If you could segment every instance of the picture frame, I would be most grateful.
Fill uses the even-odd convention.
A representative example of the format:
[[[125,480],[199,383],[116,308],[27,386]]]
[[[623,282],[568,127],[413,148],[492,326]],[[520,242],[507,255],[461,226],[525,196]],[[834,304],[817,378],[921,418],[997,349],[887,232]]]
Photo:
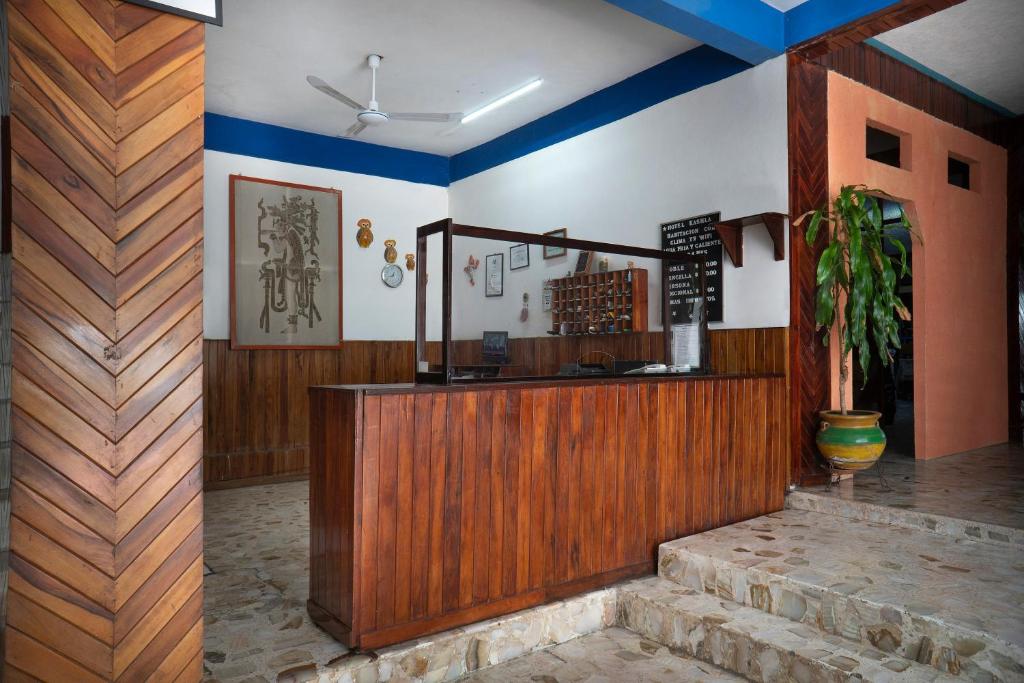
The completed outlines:
[[[545,260],[566,256],[567,250],[565,247],[544,245],[542,255]],[[543,233],[543,235],[563,238],[567,238],[567,228],[560,228]]]
[[[229,175],[229,296],[230,342],[232,349],[336,349],[341,347],[343,338],[342,243],[342,194],[340,190],[237,175]]]
[[[133,4],[139,5],[153,9],[170,13],[219,26],[223,26],[223,13],[222,0],[174,0],[161,2],[153,0],[127,0]]]
[[[588,274],[592,266],[594,255],[594,251],[583,251],[581,250],[578,255],[574,271],[574,275],[579,275]]]
[[[504,253],[496,253],[485,256],[485,297],[501,297],[503,294],[503,285]]]
[[[525,243],[509,246],[509,259],[510,271],[520,270],[529,267],[529,245]]]

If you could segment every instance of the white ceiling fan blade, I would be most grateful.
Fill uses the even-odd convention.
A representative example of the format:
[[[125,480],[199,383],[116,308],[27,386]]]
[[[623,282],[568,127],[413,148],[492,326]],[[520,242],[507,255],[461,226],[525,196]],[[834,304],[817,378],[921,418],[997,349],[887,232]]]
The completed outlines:
[[[357,122],[350,127],[345,131],[344,136],[347,137],[355,137],[367,127],[365,123]]]
[[[309,75],[305,78],[311,86],[323,93],[358,111],[366,110],[366,107],[338,91],[316,76]]]
[[[463,113],[388,113],[389,119],[405,121],[437,122],[442,123],[455,121],[459,121],[463,118]]]

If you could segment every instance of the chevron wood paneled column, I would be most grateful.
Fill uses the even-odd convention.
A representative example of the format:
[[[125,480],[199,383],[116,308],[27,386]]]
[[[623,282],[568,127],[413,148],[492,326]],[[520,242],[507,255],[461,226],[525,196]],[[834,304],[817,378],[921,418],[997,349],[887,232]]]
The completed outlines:
[[[804,226],[791,226],[790,244],[791,320],[789,337],[790,351],[791,467],[790,482],[805,485],[823,482],[827,479],[816,450],[815,437],[819,424],[818,411],[829,408],[830,390],[830,357],[815,327],[815,297],[817,261],[826,244],[824,233],[815,245],[808,246],[803,235]],[[788,115],[790,216],[796,217],[825,205],[829,198],[827,131],[827,73],[825,68],[809,61],[794,52],[788,56]]]
[[[102,681],[199,680],[202,674],[202,185],[204,26],[195,21],[112,0],[6,0],[10,34],[13,269],[13,336],[11,546],[5,662],[6,680]]]

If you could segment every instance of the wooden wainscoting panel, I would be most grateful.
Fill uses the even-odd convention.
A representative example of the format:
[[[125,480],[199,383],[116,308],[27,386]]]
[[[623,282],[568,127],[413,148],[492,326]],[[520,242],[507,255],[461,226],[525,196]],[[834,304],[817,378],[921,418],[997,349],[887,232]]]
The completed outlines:
[[[304,476],[309,472],[308,445],[308,386],[328,384],[388,383],[411,382],[414,376],[414,344],[410,341],[347,341],[339,350],[232,350],[227,340],[205,340],[204,345],[204,478],[207,486],[214,488],[245,480],[254,483]]]
[[[201,349],[203,24],[122,2],[6,0],[12,71],[11,136],[13,265],[12,512],[6,670],[7,677],[47,680],[200,680],[202,647]]]
[[[347,341],[339,350],[232,350],[227,340],[205,340],[203,345],[204,363],[204,479],[207,489],[279,481],[305,476],[309,471],[307,420],[309,385],[413,382],[415,345],[410,341]],[[524,366],[534,374],[556,374],[562,364],[582,359],[606,363],[609,354],[617,358],[642,358],[661,361],[664,353],[661,332],[585,337],[542,337],[510,340],[511,363]],[[709,331],[711,366],[716,373],[785,373],[788,365],[786,327]],[[480,341],[454,341],[453,357],[457,363],[480,364]],[[187,316],[168,335],[186,336],[200,321]]]

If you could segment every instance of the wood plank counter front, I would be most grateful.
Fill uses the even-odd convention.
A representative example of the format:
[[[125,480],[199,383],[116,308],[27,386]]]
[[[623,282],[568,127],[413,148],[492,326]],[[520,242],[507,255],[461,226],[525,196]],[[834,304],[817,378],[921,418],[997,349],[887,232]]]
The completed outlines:
[[[349,647],[374,648],[514,611],[655,571],[659,543],[782,509],[786,478],[786,401],[784,376],[761,375],[655,379],[599,379],[453,386],[376,385],[311,388],[310,441],[311,582],[308,609],[315,621]]]

